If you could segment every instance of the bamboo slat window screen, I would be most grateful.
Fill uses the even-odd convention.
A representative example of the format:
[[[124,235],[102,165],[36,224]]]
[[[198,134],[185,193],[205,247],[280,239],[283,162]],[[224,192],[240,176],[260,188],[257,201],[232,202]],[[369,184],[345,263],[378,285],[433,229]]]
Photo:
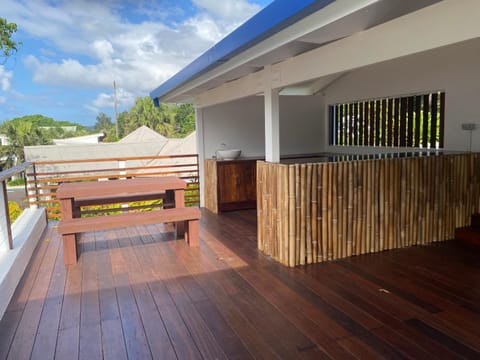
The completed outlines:
[[[386,98],[335,104],[329,107],[330,127],[330,144],[340,146],[373,146],[396,147],[409,147],[439,149],[444,147],[445,92],[438,92],[393,98]]]

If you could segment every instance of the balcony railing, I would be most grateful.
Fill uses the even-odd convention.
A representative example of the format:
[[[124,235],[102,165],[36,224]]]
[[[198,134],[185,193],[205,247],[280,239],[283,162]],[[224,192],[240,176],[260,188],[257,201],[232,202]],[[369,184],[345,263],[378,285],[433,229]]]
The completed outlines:
[[[7,182],[9,179],[16,175],[27,171],[28,168],[32,166],[33,163],[27,162],[1,172],[0,173],[0,178],[2,189],[0,193],[0,222],[1,220],[0,229],[2,241],[8,240],[9,249],[13,249],[13,239],[11,227],[11,220],[10,216],[8,203]]]
[[[30,206],[45,207],[48,219],[60,219],[60,206],[56,198],[56,191],[59,185],[66,182],[100,181],[141,177],[162,176],[176,176],[186,181],[188,186],[185,196],[185,202],[187,206],[195,206],[199,205],[200,198],[198,154],[189,154],[185,155],[127,157],[92,159],[53,161],[37,161],[32,164],[31,171],[28,171],[26,184]],[[144,204],[130,204],[128,209],[139,209],[151,207]],[[117,207],[121,206],[125,211],[125,204],[111,204]],[[112,209],[103,209],[102,211],[112,211]]]

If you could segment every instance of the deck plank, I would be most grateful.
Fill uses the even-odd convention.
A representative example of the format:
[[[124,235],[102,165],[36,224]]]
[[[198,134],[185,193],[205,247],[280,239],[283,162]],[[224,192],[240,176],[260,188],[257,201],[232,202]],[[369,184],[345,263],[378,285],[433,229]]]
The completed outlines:
[[[100,317],[100,305],[98,283],[98,278],[97,257],[100,253],[96,251],[95,240],[95,234],[91,232],[83,234],[81,244],[82,268],[81,313],[80,318],[79,358],[89,360],[102,359],[102,335]]]
[[[126,359],[130,358],[191,359],[223,358],[228,359],[261,359],[436,358],[455,359],[480,357],[480,288],[480,264],[477,254],[452,241],[361,256],[291,269],[281,266],[259,252],[256,247],[256,215],[254,211],[242,211],[215,215],[203,210],[200,225],[200,247],[191,249],[182,239],[175,240],[172,224],[157,224],[120,229],[85,233],[80,238],[81,254],[77,266],[64,267],[61,242],[54,226],[50,225],[44,239],[38,244],[33,256],[0,324],[0,359],[80,358]]]
[[[53,229],[49,229],[47,233],[47,240],[50,251],[46,250],[45,256],[42,260],[38,270],[37,276],[30,292],[19,324],[8,355],[8,359],[26,359],[30,357],[33,347],[41,317],[42,312],[49,286],[50,281],[58,252],[60,242],[59,237],[53,235]]]
[[[99,292],[100,322],[102,333],[102,352],[105,359],[120,360],[127,359],[127,354],[117,298],[113,277],[110,250],[100,251],[97,258]],[[119,243],[112,240],[114,234],[111,230],[101,233],[107,240],[101,244],[103,250],[106,244],[109,250],[109,244]],[[100,247],[96,245],[97,250]]]
[[[62,306],[66,280],[66,275],[63,257],[63,247],[59,246],[59,250],[56,258],[53,272],[46,298],[32,353],[31,358],[36,359],[54,358],[55,353]],[[56,242],[60,243],[61,239],[59,234],[53,232],[49,238],[57,237]]]
[[[144,272],[147,270],[140,265],[148,261],[148,254],[144,252],[145,247],[141,246],[135,246],[125,250],[129,260],[129,277],[132,283],[132,288],[143,324],[145,332],[153,358],[158,359],[176,359],[175,352],[169,338],[162,319],[157,309],[153,298],[146,282],[144,280],[146,277]],[[126,229],[131,239],[135,239],[139,240],[131,243],[139,244],[143,243],[139,234],[136,230],[140,229],[140,227],[137,229],[130,228]]]

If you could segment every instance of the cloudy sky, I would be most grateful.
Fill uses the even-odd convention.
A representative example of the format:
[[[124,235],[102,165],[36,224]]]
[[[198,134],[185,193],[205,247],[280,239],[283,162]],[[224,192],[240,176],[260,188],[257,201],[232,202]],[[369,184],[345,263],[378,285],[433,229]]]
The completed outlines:
[[[104,112],[113,118],[113,80],[117,85],[118,111],[128,109],[137,97],[146,95],[250,17],[269,4],[272,0],[65,0],[0,0],[0,16],[18,25],[18,30],[13,39],[24,42],[17,54],[0,67],[0,122],[24,115],[41,114],[59,120],[68,120],[92,126],[99,112]]]

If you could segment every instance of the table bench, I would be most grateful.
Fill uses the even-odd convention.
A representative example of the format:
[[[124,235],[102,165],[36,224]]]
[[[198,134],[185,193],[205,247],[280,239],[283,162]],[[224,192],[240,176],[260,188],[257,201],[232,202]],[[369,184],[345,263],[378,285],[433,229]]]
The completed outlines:
[[[63,235],[64,257],[66,266],[77,262],[76,234],[96,230],[104,230],[132,226],[174,222],[184,222],[184,233],[185,241],[191,246],[198,246],[198,222],[201,216],[201,212],[198,208],[190,207],[185,208],[174,208],[144,212],[134,212],[117,215],[107,216],[101,216],[85,218],[74,218],[66,220],[62,220],[57,227],[58,232]]]
[[[59,223],[57,228],[63,239],[64,253],[64,261],[66,265],[75,264],[77,259],[76,234],[94,230],[102,230],[148,224],[173,222],[175,226],[175,236],[185,235],[185,239],[190,246],[198,246],[198,221],[202,215],[198,208],[184,206],[184,191],[187,184],[182,180],[171,176],[155,178],[143,178],[97,182],[79,183],[66,183],[61,185],[57,192],[57,197],[60,201],[62,210],[62,219]],[[108,215],[81,218],[81,206],[100,205],[114,202],[151,200],[161,198],[168,201],[167,208],[145,212],[127,212],[117,215]]]

